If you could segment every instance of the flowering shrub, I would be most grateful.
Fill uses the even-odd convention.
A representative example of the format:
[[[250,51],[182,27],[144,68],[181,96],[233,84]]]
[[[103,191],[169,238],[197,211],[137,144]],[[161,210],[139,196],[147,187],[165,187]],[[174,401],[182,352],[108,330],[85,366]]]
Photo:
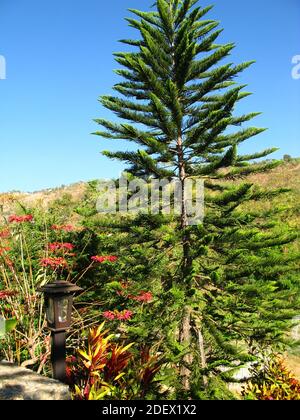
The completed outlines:
[[[253,377],[243,391],[243,395],[245,399],[256,400],[300,400],[300,382],[294,378],[291,372],[286,367],[283,360],[278,356],[275,355],[268,358],[268,360],[264,361],[253,368]]]
[[[76,275],[80,278],[80,267],[75,272],[76,263],[73,259],[74,254],[70,253],[75,247],[66,236],[72,234],[70,225],[59,225],[60,229],[48,230],[46,225],[39,218],[29,214],[19,216],[12,214],[0,229],[0,316],[7,320],[16,319],[16,325],[13,334],[7,334],[0,342],[0,358],[25,366],[32,366],[39,372],[44,370],[50,354],[49,332],[45,330],[45,318],[43,308],[43,296],[36,292],[38,288],[49,281],[66,278],[70,280]],[[90,265],[87,259],[88,269]]]
[[[79,400],[121,399],[131,399],[144,398],[151,385],[154,385],[154,378],[161,368],[162,360],[156,357],[151,356],[149,349],[142,348],[139,360],[136,359],[131,349],[134,345],[134,342],[127,345],[119,344],[113,340],[117,337],[113,334],[109,334],[109,330],[104,330],[105,322],[98,327],[90,330],[87,342],[87,349],[80,349],[76,355],[68,358],[67,377],[73,393],[73,398]]]
[[[127,330],[126,334],[129,334],[129,328],[140,322],[143,312],[147,313],[147,306],[154,300],[151,292],[141,288],[138,282],[131,280],[120,280],[124,266],[123,258],[117,256],[117,247],[112,247],[108,234],[103,238],[95,234],[93,229],[84,228],[69,224],[53,224],[53,216],[46,214],[39,215],[38,211],[31,215],[11,215],[0,227],[0,315],[7,319],[16,319],[17,325],[13,334],[7,334],[0,344],[0,357],[23,366],[30,366],[39,372],[49,374],[49,362],[50,348],[49,333],[45,328],[45,319],[43,301],[43,296],[36,291],[39,287],[50,281],[67,279],[81,285],[85,291],[76,302],[71,333],[68,337],[68,347],[76,348],[82,341],[81,331],[99,324],[104,318],[112,323],[112,328]],[[131,341],[136,341],[133,333]],[[111,288],[112,283],[118,287]]]

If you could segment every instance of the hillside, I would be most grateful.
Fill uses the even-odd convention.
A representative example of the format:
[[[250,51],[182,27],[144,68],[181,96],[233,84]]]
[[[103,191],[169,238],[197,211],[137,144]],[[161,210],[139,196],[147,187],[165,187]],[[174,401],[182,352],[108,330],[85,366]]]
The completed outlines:
[[[62,198],[67,196],[71,201],[79,202],[84,196],[87,188],[87,183],[79,182],[71,185],[55,188],[43,190],[31,193],[15,192],[4,193],[0,193],[0,207],[4,215],[6,215],[13,211],[17,210],[19,203],[28,208],[37,207],[37,206],[47,210],[51,204]]]
[[[4,193],[0,193],[0,207],[5,215],[12,211],[16,210],[18,203],[22,203],[24,206],[29,208],[39,206],[46,210],[53,203],[65,197],[71,201],[79,203],[85,196],[89,183],[79,182],[78,183],[51,189],[43,190],[31,193],[14,192]],[[288,188],[293,191],[285,196],[284,204],[292,206],[296,209],[300,209],[300,163],[300,159],[294,159],[290,162],[284,162],[283,165],[267,173],[256,174],[249,177],[248,180],[266,189],[273,188]],[[300,215],[300,210],[297,213],[297,222]]]

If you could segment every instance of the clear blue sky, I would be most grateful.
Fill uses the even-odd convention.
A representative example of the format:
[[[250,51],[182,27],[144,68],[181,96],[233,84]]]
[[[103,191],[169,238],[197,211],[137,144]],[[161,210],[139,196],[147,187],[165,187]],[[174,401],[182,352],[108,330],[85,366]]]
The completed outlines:
[[[1,144],[0,167],[0,191],[18,190],[31,191],[89,179],[117,177],[123,166],[100,155],[101,150],[116,147],[116,144],[89,134],[98,129],[92,119],[111,115],[96,102],[99,95],[110,93],[112,85],[117,79],[112,70],[117,67],[111,54],[124,48],[117,40],[132,36],[135,31],[129,28],[123,18],[130,14],[125,10],[130,7],[147,10],[154,0],[112,0],[108,1],[92,0],[0,0],[0,54],[7,59],[7,80],[0,80],[0,138]],[[245,101],[239,111],[263,111],[263,115],[256,119],[255,125],[270,128],[267,132],[249,141],[246,150],[256,150],[275,145],[282,149],[274,157],[280,157],[285,153],[300,157],[300,121],[299,117],[300,101],[300,81],[292,78],[292,57],[300,54],[300,0],[202,0],[201,5],[216,4],[209,16],[221,21],[224,30],[222,41],[238,43],[232,58],[235,63],[246,60],[256,59],[257,63],[242,75],[241,82],[250,84],[248,89],[255,94]]]

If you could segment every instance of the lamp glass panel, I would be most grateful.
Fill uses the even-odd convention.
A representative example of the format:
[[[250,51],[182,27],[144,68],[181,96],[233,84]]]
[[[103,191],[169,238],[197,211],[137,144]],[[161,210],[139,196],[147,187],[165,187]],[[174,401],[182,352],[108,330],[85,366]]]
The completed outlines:
[[[48,298],[48,300],[46,308],[46,313],[47,321],[51,324],[55,323],[54,322],[54,302],[52,298]]]
[[[58,316],[58,320],[60,323],[64,323],[67,322],[68,315],[68,311],[69,299],[67,298],[61,298],[57,300],[57,307],[58,311],[57,316]]]

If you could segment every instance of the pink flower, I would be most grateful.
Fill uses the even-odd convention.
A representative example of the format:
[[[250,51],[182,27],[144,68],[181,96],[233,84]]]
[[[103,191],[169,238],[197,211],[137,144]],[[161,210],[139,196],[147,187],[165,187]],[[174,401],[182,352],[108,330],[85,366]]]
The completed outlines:
[[[110,311],[106,311],[104,312],[103,313],[103,317],[109,320],[113,320],[115,319],[115,315],[114,312]]]
[[[92,261],[102,263],[106,261],[113,262],[117,261],[118,257],[114,256],[92,256],[91,259]]]
[[[9,223],[14,223],[14,222],[18,223],[31,222],[33,220],[33,216],[29,214],[29,215],[22,216],[12,215],[8,218]]]
[[[46,268],[48,267],[54,269],[61,267],[65,267],[67,266],[67,262],[64,258],[60,257],[48,257],[50,258],[45,258],[41,260],[41,266]]]

